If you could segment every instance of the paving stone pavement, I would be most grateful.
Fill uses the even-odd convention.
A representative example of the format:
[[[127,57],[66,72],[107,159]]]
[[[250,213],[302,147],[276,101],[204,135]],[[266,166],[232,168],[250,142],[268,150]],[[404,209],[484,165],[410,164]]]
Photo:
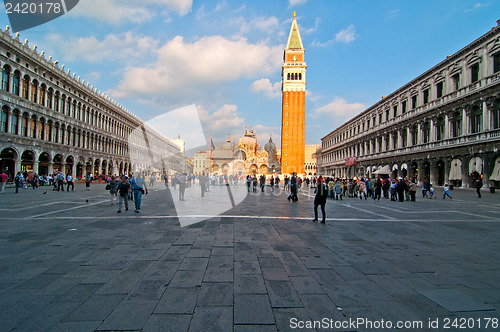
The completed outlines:
[[[327,319],[332,325],[303,330],[359,331],[382,330],[365,324],[339,326],[334,324],[363,319],[372,323],[407,321],[416,325],[405,330],[418,331],[445,330],[445,322],[463,324],[471,330],[498,330],[500,303],[500,202],[498,194],[484,193],[480,200],[472,190],[460,189],[452,191],[453,200],[431,200],[418,197],[416,202],[398,202],[349,199],[327,202],[327,225],[312,222],[312,192],[302,191],[298,204],[287,202],[285,192],[249,194],[243,202],[225,213],[187,227],[180,227],[172,197],[178,195],[157,184],[144,199],[141,214],[134,214],[133,209],[117,214],[103,185],[95,184],[86,192],[83,185],[77,185],[74,192],[54,192],[44,188],[23,190],[17,195],[10,188],[0,198],[0,331],[290,331],[299,324]],[[186,191],[186,204],[196,204],[201,199],[196,185]],[[428,324],[437,320],[438,328],[433,330]]]

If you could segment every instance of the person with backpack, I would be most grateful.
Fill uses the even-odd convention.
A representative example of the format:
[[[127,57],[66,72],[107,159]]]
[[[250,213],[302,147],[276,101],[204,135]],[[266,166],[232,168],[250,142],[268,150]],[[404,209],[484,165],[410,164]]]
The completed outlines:
[[[293,174],[293,175],[290,180],[290,194],[287,199],[290,201],[295,202],[299,201],[298,200],[298,181],[297,176],[295,171]]]
[[[17,194],[19,189],[19,187],[23,188],[23,177],[21,172],[18,172],[15,177],[14,180],[16,189],[15,193]]]
[[[111,195],[111,205],[114,205],[115,203],[115,197],[117,196],[118,186],[119,185],[121,181],[119,181],[113,174],[106,187],[110,186],[109,187],[109,191]]]
[[[125,202],[125,208],[127,212],[128,210],[128,196],[131,191],[131,185],[128,181],[128,180],[127,176],[123,176],[120,183],[118,185],[115,192],[115,196],[118,196],[118,201],[119,207],[117,213],[121,213],[123,202]]]
[[[138,214],[141,208],[141,203],[142,195],[145,194],[147,195],[148,193],[146,182],[140,175],[140,173],[136,172],[135,177],[131,179],[130,183],[132,187],[132,189],[135,205],[135,212]]]

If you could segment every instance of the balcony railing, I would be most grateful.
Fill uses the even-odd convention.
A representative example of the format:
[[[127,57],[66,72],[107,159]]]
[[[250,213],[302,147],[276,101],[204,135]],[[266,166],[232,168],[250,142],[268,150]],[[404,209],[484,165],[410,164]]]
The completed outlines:
[[[458,98],[464,97],[472,93],[476,93],[480,90],[486,89],[493,85],[497,84],[500,80],[500,72],[482,79],[474,83],[436,99],[409,111],[395,118],[392,118],[374,127],[368,129],[359,134],[354,135],[346,139],[339,143],[324,147],[325,150],[335,146],[349,143],[362,137],[368,136],[379,131],[389,128],[397,124],[414,117],[419,114],[430,112],[437,106],[441,107],[445,105],[453,102]]]

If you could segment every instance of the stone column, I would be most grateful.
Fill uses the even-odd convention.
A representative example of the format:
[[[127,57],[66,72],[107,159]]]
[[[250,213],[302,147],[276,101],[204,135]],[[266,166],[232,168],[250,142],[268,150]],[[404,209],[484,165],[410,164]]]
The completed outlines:
[[[421,185],[422,184],[424,179],[423,174],[423,161],[417,161],[418,169],[417,180],[419,185]]]
[[[451,137],[449,121],[449,116],[450,115],[446,114],[444,116],[444,135],[443,139],[447,139]]]
[[[465,187],[469,187],[469,165],[468,158],[466,157],[461,157],[462,165],[462,187],[467,188]]]
[[[52,174],[53,172],[53,163],[51,162],[49,162],[48,169],[48,174]]]
[[[465,136],[468,134],[469,130],[468,131],[469,123],[469,117],[468,119],[466,108],[463,108],[462,111],[462,135]]]
[[[19,159],[15,161],[15,171],[14,169],[15,174],[16,174],[21,171],[21,160]],[[19,155],[18,158],[20,158]]]
[[[429,122],[430,130],[428,131],[430,131],[429,135],[430,135],[428,142],[432,142],[436,141],[436,137],[435,136],[437,119],[435,118],[431,118]]]
[[[487,101],[485,99],[482,104],[483,120],[483,124],[482,131],[484,132],[490,130],[490,114]]]
[[[488,189],[490,187],[489,178],[489,171],[488,173],[489,167],[488,168],[489,164],[487,157],[487,155],[482,155],[481,158],[483,161],[483,165],[482,172],[483,178],[482,180],[484,189]],[[495,160],[492,161],[495,162]]]
[[[434,186],[436,186],[437,185],[436,180],[436,162],[435,160],[431,160],[430,162],[429,160],[430,168],[430,183]]]
[[[417,132],[417,145],[423,144],[422,143],[422,123],[420,122],[418,123]]]
[[[35,160],[33,166],[33,172],[39,174],[40,170],[39,169],[39,161],[37,160]]]
[[[444,164],[444,183],[450,184],[449,179],[449,174],[451,166],[451,162],[452,160],[451,158],[447,158],[443,160]]]

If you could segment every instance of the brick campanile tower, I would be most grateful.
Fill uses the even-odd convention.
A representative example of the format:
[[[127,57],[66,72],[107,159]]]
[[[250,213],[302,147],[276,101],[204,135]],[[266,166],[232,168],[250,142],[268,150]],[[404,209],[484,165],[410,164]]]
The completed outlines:
[[[304,173],[305,159],[305,108],[306,64],[304,60],[304,50],[298,27],[295,12],[294,14],[286,48],[284,51],[284,63],[282,67],[282,119],[281,142],[281,169],[283,174],[291,173],[295,172],[300,173]]]

